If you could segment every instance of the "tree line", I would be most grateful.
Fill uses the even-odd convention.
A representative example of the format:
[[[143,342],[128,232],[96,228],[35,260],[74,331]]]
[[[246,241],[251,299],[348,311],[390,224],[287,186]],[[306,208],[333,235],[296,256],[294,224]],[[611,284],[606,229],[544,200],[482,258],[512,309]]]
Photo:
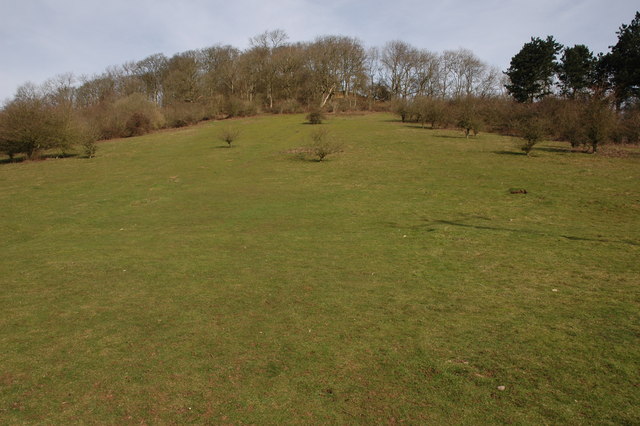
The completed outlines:
[[[418,96],[409,100],[397,99],[393,104],[393,108],[403,121],[410,120],[436,127],[458,126],[468,136],[482,129],[522,137],[521,149],[527,153],[540,141],[548,138],[569,142],[573,148],[596,152],[601,145],[610,141],[621,143],[640,143],[640,13],[636,13],[631,23],[622,25],[617,33],[618,40],[608,53],[595,54],[585,45],[563,46],[551,36],[544,38],[532,37],[511,60],[509,68],[504,73],[507,78],[505,86],[508,97],[480,98],[476,96],[458,96],[441,99],[428,96]]]
[[[250,47],[244,50],[227,45],[219,45],[179,53],[171,57],[160,54],[109,68],[102,74],[77,78],[70,74],[58,76],[38,86],[28,83],[18,89],[14,98],[5,105],[0,115],[0,150],[10,155],[24,153],[30,158],[53,146],[63,147],[81,141],[140,135],[157,128],[185,126],[205,119],[251,115],[259,112],[290,113],[314,110],[335,111],[384,108],[385,103],[396,98],[408,99],[417,96],[447,98],[465,95],[485,97],[498,96],[504,92],[504,77],[498,69],[491,67],[465,49],[437,53],[414,47],[402,41],[391,41],[382,48],[367,48],[358,39],[342,36],[321,36],[310,42],[288,42],[288,35],[282,29],[265,32],[250,39]]]
[[[32,159],[47,149],[83,144],[88,155],[95,151],[94,140],[140,135],[162,127],[180,127],[208,119],[252,115],[259,112],[288,113],[315,111],[377,110],[392,107],[405,119],[413,119],[436,126],[454,124],[465,129],[467,135],[481,129],[514,128],[504,121],[541,121],[554,108],[566,115],[584,116],[592,103],[610,111],[613,119],[637,116],[639,90],[638,75],[640,68],[638,57],[640,14],[630,24],[620,27],[618,42],[607,55],[595,55],[584,45],[564,48],[551,37],[545,39],[533,38],[513,57],[506,73],[490,66],[466,49],[438,53],[412,46],[402,41],[391,41],[381,48],[367,48],[358,39],[342,36],[321,36],[310,42],[289,42],[287,34],[281,30],[267,31],[250,39],[250,47],[244,50],[227,45],[218,45],[179,53],[170,57],[160,54],[109,68],[100,75],[76,77],[71,74],[58,76],[40,85],[24,84],[0,111],[0,151],[12,156],[21,153]],[[503,112],[518,110],[520,115],[515,118],[502,117]],[[566,105],[550,107],[549,99],[566,101]],[[630,142],[638,138],[623,136]]]
[[[629,25],[623,24],[617,33],[618,41],[607,54],[600,53],[596,55],[585,45],[563,46],[550,35],[545,40],[535,36],[512,58],[509,69],[504,73],[509,77],[509,83],[505,86],[508,92],[517,102],[534,102],[550,95],[557,95],[572,99],[599,96],[609,96],[618,110],[626,106],[636,104],[640,95],[640,12],[636,12],[635,17]]]

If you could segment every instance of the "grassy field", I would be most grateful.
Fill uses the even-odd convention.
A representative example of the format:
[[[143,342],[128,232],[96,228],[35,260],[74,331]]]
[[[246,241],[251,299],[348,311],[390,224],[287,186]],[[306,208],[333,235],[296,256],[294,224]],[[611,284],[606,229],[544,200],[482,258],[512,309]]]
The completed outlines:
[[[546,143],[534,149],[532,158],[519,154],[510,138],[486,134],[466,140],[458,131],[424,129],[395,121],[389,114],[332,117],[324,126],[344,144],[344,151],[322,162],[304,160],[288,151],[309,143],[310,127],[301,116],[260,117],[233,121],[243,132],[231,149],[215,137],[224,124],[217,122],[142,137],[101,143],[95,159],[73,158],[0,165],[0,423],[390,423],[636,424],[640,422],[640,154],[620,158],[566,152],[564,144]],[[510,188],[525,188],[528,194],[511,194]]]

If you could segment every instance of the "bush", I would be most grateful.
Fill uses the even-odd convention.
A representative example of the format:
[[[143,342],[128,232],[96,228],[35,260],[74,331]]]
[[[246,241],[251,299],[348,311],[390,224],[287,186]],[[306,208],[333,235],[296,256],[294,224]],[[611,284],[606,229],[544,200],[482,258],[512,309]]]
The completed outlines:
[[[95,155],[97,150],[97,146],[96,141],[92,138],[88,139],[86,139],[82,144],[83,151],[84,155],[88,158],[93,158]]]
[[[636,144],[640,142],[640,105],[636,105],[635,108],[631,108],[625,112],[619,126],[622,142]]]
[[[323,128],[320,128],[313,131],[311,134],[312,143],[309,150],[313,155],[317,157],[318,161],[323,161],[327,156],[335,153],[342,152],[342,145],[339,143],[333,140],[327,129]]]
[[[424,128],[426,123],[430,124],[432,129],[434,129],[439,125],[441,125],[445,123],[446,106],[444,101],[428,97],[420,97],[415,99],[410,108],[412,117],[413,116],[420,122],[422,127]]]
[[[457,120],[455,124],[465,132],[465,136],[467,139],[472,132],[475,137],[483,127],[483,122],[480,110],[479,101],[471,97],[463,98],[453,103],[452,107],[455,113]]]
[[[199,103],[201,106],[201,120],[218,119],[224,118],[224,113],[225,99],[223,95],[214,95],[203,100]]]
[[[8,155],[12,160],[15,154],[22,153],[29,159],[38,159],[43,151],[51,149],[62,149],[63,151],[79,142],[82,136],[77,117],[68,109],[47,104],[41,97],[34,95],[30,97],[18,98],[7,104],[0,114],[0,150]]]
[[[524,141],[520,145],[520,149],[528,155],[529,155],[534,146],[545,138],[546,132],[546,128],[544,120],[540,116],[533,114],[521,118],[520,124],[520,135]]]
[[[480,119],[475,117],[465,115],[458,120],[457,126],[461,128],[465,133],[465,137],[468,138],[472,132],[474,137],[478,134],[482,126],[482,123]]]
[[[586,146],[586,130],[583,124],[582,117],[584,113],[584,102],[572,100],[567,100],[563,102],[558,102],[559,107],[549,111],[547,108],[546,115],[549,120],[554,123],[551,134],[555,139],[569,142],[572,148],[576,149],[581,145]]]
[[[348,98],[340,97],[342,98],[334,98],[329,104],[330,108],[330,112],[335,113],[343,113],[354,110],[357,104],[356,101]]]
[[[302,109],[298,101],[294,99],[289,99],[281,101],[274,104],[274,106],[271,111],[278,114],[293,114],[302,112]]]
[[[325,117],[321,110],[313,110],[306,117],[309,123],[314,125],[318,124],[322,124],[322,123],[325,118]]]
[[[84,121],[79,123],[77,128],[79,133],[78,144],[83,153],[86,158],[91,158],[95,157],[97,150],[97,146],[96,142],[99,138],[99,134],[97,129],[91,126],[88,122]]]
[[[4,138],[0,135],[0,153],[4,153],[8,156],[10,161],[14,161],[13,160],[16,154],[20,152],[19,147],[12,141],[8,140]]]
[[[124,135],[126,137],[139,136],[148,133],[152,130],[152,123],[150,117],[140,112],[134,112],[129,118],[125,124]]]
[[[174,128],[184,127],[202,121],[207,114],[204,106],[198,103],[186,102],[175,102],[164,109],[167,125]]]
[[[223,128],[220,133],[219,135],[219,139],[227,143],[229,148],[231,147],[232,142],[233,142],[239,137],[240,133],[239,129],[231,127],[232,126],[228,126],[224,128]]]
[[[395,99],[391,104],[391,109],[395,114],[399,115],[403,123],[410,119],[411,112],[411,108],[408,102],[404,99]]]
[[[234,117],[239,117],[252,116],[258,114],[258,108],[255,103],[250,101],[244,100],[234,97],[230,97],[226,103],[225,111],[229,118]]]
[[[145,96],[139,93],[134,94],[118,100],[112,104],[105,105],[101,105],[92,110],[88,110],[88,119],[98,130],[100,139],[106,139],[124,137],[138,136],[162,127],[165,122],[165,118],[156,104],[147,100]]]
[[[585,108],[582,118],[582,123],[586,131],[587,142],[591,148],[593,153],[596,153],[599,146],[607,142],[612,135],[613,130],[615,126],[615,115],[607,99],[592,98],[588,103]]]

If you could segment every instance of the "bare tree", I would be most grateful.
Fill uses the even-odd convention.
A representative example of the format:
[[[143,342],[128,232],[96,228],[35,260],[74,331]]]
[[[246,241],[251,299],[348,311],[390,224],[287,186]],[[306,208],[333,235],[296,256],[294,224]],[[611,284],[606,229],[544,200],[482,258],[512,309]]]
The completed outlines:
[[[505,95],[506,93],[505,85],[508,84],[508,77],[502,73],[500,69],[496,67],[492,67],[486,66],[478,84],[475,86],[475,95],[481,97],[488,97]]]
[[[411,83],[413,87],[411,91],[416,96],[427,96],[431,97],[436,96],[438,88],[438,81],[439,63],[437,54],[425,50],[415,51],[415,61],[414,68],[411,79]]]
[[[369,108],[371,111],[376,95],[376,87],[382,78],[382,65],[380,61],[380,50],[376,47],[372,47],[367,50],[364,65],[364,71],[367,81],[366,85],[367,87],[367,96],[369,104]]]
[[[113,77],[105,73],[99,76],[87,77],[81,77],[80,80],[82,83],[80,87],[76,90],[76,104],[80,107],[86,108],[99,105],[104,103],[113,102],[118,96],[116,85],[116,83]]]
[[[318,39],[307,48],[307,67],[313,79],[314,91],[320,99],[320,108],[324,107],[328,100],[338,91],[342,91],[346,98],[364,79],[364,68],[365,52],[360,42],[356,39],[339,36],[325,36]]]
[[[199,65],[197,59],[197,52],[193,51],[188,51],[183,53],[175,55],[168,61],[167,68],[163,81],[164,91],[164,103],[165,105],[177,102],[193,103],[199,98],[199,81],[200,74]]]
[[[284,30],[280,29],[277,29],[269,31],[268,30],[260,34],[249,39],[250,44],[252,47],[256,47],[270,49],[275,49],[284,45],[289,38],[287,34]]]
[[[393,41],[386,44],[383,50],[381,61],[384,67],[386,80],[389,88],[394,97],[408,98],[411,94],[412,80],[417,58],[417,49],[402,41]]]
[[[454,72],[454,68],[456,67],[456,63],[455,63],[457,59],[454,51],[445,51],[440,55],[439,78],[439,87],[440,97],[444,98],[448,97],[451,93],[451,86],[453,86]]]
[[[136,73],[144,84],[146,93],[149,99],[150,100],[159,105],[162,103],[163,91],[163,76],[167,70],[168,60],[163,54],[158,53],[150,56],[136,63]]]
[[[255,80],[253,86],[255,90],[249,92],[250,100],[256,90],[264,94],[268,102],[268,106],[271,110],[274,105],[275,90],[278,78],[278,68],[274,60],[274,54],[276,50],[285,46],[288,36],[285,31],[278,29],[270,31],[266,31],[249,39],[251,47],[245,54],[250,58],[245,63],[245,69],[251,78]]]
[[[273,58],[273,62],[276,72],[276,80],[274,86],[274,91],[277,91],[280,98],[290,100],[300,96],[300,92],[302,91],[305,68],[304,47],[298,43],[294,45],[283,45],[274,50],[272,54]]]
[[[203,81],[205,93],[211,96],[217,93],[227,96],[234,95],[238,87],[238,82],[240,78],[238,70],[239,58],[241,53],[238,49],[229,45],[222,46],[218,45],[207,48],[201,50],[198,56],[200,64],[204,74]]]

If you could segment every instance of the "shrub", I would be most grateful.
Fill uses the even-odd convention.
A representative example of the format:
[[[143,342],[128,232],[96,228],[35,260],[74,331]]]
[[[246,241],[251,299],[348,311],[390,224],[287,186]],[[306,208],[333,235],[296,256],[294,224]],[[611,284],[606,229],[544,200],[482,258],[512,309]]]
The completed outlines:
[[[252,116],[258,114],[258,109],[255,103],[250,101],[243,100],[235,97],[231,97],[226,101],[225,111],[229,118],[234,117],[239,117]]]
[[[85,121],[80,121],[77,128],[79,133],[78,144],[86,158],[93,158],[97,151],[97,146],[96,142],[99,138],[99,133],[97,129],[93,127],[89,123]]]
[[[219,139],[227,143],[229,148],[231,147],[232,142],[233,142],[239,137],[240,133],[239,129],[231,127],[232,126],[228,126],[224,128],[223,128],[220,133],[219,135]]]
[[[93,158],[95,155],[97,150],[97,146],[96,141],[92,138],[88,139],[86,139],[82,144],[83,151],[84,155],[88,158]]]
[[[152,130],[151,118],[143,113],[139,112],[134,112],[129,118],[126,122],[124,132],[124,136],[128,137],[144,135]]]
[[[174,128],[184,127],[199,122],[207,115],[204,106],[198,103],[186,102],[175,102],[165,108],[164,111],[166,117],[167,125]]]
[[[638,105],[626,111],[625,112],[619,126],[620,130],[621,136],[622,141],[628,143],[636,144],[640,142],[640,105]]]
[[[520,145],[520,149],[528,155],[536,144],[543,140],[546,134],[546,127],[543,119],[536,115],[529,115],[522,118],[520,122],[520,135],[524,141]]]
[[[38,159],[44,150],[57,149],[65,150],[79,142],[81,134],[77,118],[69,109],[48,105],[40,96],[34,95],[16,99],[6,105],[0,113],[0,150],[8,155],[12,160],[15,154],[22,153],[26,155],[28,159]]]
[[[445,122],[446,107],[443,101],[428,97],[419,97],[421,98],[416,98],[412,106],[413,113],[412,113],[421,124],[424,129],[426,123],[430,123],[432,129],[434,129]]]
[[[559,103],[559,107],[551,111],[547,111],[546,115],[550,121],[554,123],[552,130],[553,137],[559,140],[568,141],[574,149],[582,145],[586,145],[586,130],[584,126],[582,117],[584,113],[584,102],[573,100],[567,100]],[[548,104],[550,101],[545,100]]]
[[[350,99],[346,98],[337,98],[332,100],[330,104],[330,108],[331,112],[336,113],[342,113],[350,111],[355,109],[356,102]]]
[[[225,99],[223,95],[214,95],[205,99],[200,102],[202,114],[201,115],[201,120],[220,119],[224,117],[224,111]]]
[[[615,125],[615,116],[607,99],[601,99],[593,98],[588,103],[586,107],[582,118],[582,122],[586,132],[587,141],[591,148],[593,153],[596,153],[599,146],[607,142],[611,136]]]
[[[342,152],[342,145],[334,140],[332,138],[327,129],[323,128],[319,128],[311,133],[312,144],[311,145],[309,151],[318,158],[318,161],[323,161],[327,156],[335,153]]]
[[[316,110],[310,111],[306,118],[310,124],[322,124],[322,122],[325,118],[325,117],[321,110]]]
[[[275,103],[273,109],[272,107],[272,112],[282,114],[293,114],[302,112],[302,109],[298,101],[294,99],[287,99],[282,101]]]
[[[10,161],[14,161],[13,160],[16,154],[20,152],[18,147],[15,143],[0,136],[0,153],[4,153],[8,156]]]
[[[457,124],[465,133],[465,137],[468,138],[473,131],[473,136],[477,136],[481,128],[481,120],[477,118],[468,116],[464,116],[459,119]]]
[[[483,126],[482,116],[479,111],[480,109],[477,100],[471,97],[463,98],[455,102],[452,106],[457,119],[457,126],[465,132],[465,137],[468,138],[471,133],[475,136],[477,135]]]
[[[147,100],[145,96],[139,93],[135,93],[131,95],[116,101],[113,104],[101,105],[88,112],[88,120],[98,129],[100,138],[105,139],[121,137],[125,137],[138,136],[159,128],[164,125],[165,119],[158,106],[154,103]]]
[[[391,110],[396,114],[400,116],[402,123],[406,122],[409,118],[411,113],[411,109],[409,103],[404,99],[395,99],[391,104]]]

